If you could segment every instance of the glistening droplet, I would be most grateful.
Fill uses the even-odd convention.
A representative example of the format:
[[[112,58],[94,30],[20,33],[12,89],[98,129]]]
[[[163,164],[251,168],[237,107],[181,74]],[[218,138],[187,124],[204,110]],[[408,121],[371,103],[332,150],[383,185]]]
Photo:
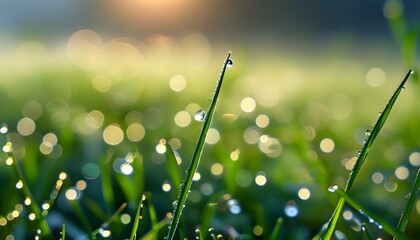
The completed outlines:
[[[330,192],[335,192],[338,188],[338,186],[336,185],[334,185],[328,188],[329,193]]]
[[[194,119],[197,121],[204,121],[204,120],[206,117],[206,112],[202,109],[200,109],[196,111],[194,115]]]
[[[231,59],[227,59],[227,61],[226,66],[230,68],[231,67],[233,66],[233,61]]]
[[[366,136],[370,136],[371,132],[371,130],[367,129],[369,130],[366,130],[365,134]]]

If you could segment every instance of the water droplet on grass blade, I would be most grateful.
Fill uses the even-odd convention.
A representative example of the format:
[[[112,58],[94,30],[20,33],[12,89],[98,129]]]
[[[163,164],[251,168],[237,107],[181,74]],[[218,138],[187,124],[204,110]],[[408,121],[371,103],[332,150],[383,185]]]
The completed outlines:
[[[206,117],[206,112],[202,109],[200,109],[196,111],[194,115],[194,119],[197,121],[204,121]]]
[[[414,72],[414,70],[412,69],[410,69],[410,74],[413,74]]]
[[[328,188],[329,193],[330,192],[335,192],[338,188],[338,186],[336,185],[334,185]]]
[[[226,65],[226,66],[230,68],[231,67],[233,66],[233,61],[230,59],[228,59]]]
[[[371,134],[371,130],[367,129],[369,130],[366,130],[365,134],[366,136],[370,136]],[[380,112],[380,114],[381,114],[381,113]]]

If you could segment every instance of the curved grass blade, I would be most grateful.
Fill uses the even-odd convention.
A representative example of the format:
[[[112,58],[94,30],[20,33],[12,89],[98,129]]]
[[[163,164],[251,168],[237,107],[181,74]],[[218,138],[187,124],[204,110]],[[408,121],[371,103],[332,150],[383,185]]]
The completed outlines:
[[[409,197],[405,206],[405,208],[402,214],[398,224],[397,229],[403,232],[404,232],[408,224],[409,218],[414,205],[416,200],[417,194],[420,189],[420,168],[417,173],[415,181],[412,189],[409,195]]]
[[[129,239],[132,240],[136,239],[137,231],[137,230],[139,226],[140,220],[141,220],[143,215],[142,214],[144,208],[144,204],[142,203],[146,200],[146,196],[147,195],[143,194],[140,200],[139,205],[136,212],[136,217],[135,215],[132,231]]]
[[[368,229],[366,224],[364,222],[361,227],[361,228],[363,231],[366,238],[366,239],[370,240],[374,240],[374,239]]]
[[[204,122],[196,146],[190,165],[187,171],[187,174],[185,179],[181,185],[181,191],[179,197],[177,201],[177,205],[174,211],[173,215],[169,229],[166,239],[171,240],[174,238],[177,227],[189,192],[193,180],[193,176],[197,169],[201,155],[204,145],[206,136],[212,120],[215,110],[218,98],[221,88],[226,69],[233,64],[230,58],[231,53],[229,52],[227,57],[223,65],[222,69],[212,100],[211,104],[207,113],[205,117]]]
[[[408,240],[409,238],[402,232],[394,227],[386,221],[380,217],[369,210],[365,208],[359,203],[355,200],[347,193],[341,189],[337,188],[335,188],[335,190],[341,197],[343,199],[352,207],[356,210],[360,212],[364,215],[372,219],[374,222],[378,227],[379,228],[384,230],[388,233],[394,237],[399,240]]]
[[[279,235],[282,223],[283,223],[283,218],[279,217],[277,220],[276,224],[273,230],[270,238],[271,240],[275,240],[279,239]]]
[[[372,130],[366,132],[367,138],[362,148],[359,152],[356,162],[352,171],[351,172],[344,191],[348,192],[351,188],[357,175],[363,164],[376,137],[385,123],[387,118],[391,111],[393,106],[399,95],[404,88],[404,86],[410,75],[413,74],[413,70],[410,69],[400,84],[397,88],[381,113],[374,126]],[[330,239],[332,235],[339,217],[341,213],[344,203],[344,199],[340,198],[340,199],[332,216],[328,223],[328,225],[326,229],[321,236],[320,239]]]

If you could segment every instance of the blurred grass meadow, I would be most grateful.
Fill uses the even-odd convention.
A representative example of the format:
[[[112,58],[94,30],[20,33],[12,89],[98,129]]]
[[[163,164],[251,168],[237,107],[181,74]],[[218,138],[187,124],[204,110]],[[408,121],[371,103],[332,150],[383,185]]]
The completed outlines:
[[[364,140],[393,92],[410,68],[417,70],[419,19],[414,13],[420,6],[412,1],[344,2],[323,1],[315,6],[306,6],[304,1],[273,3],[225,3],[221,1],[196,3],[186,1],[135,1],[92,3],[51,3],[46,0],[27,4],[35,11],[22,10],[23,2],[0,3],[0,31],[0,126],[2,151],[0,155],[0,238],[5,239],[38,239],[42,234],[32,206],[38,205],[56,240],[66,224],[66,239],[88,239],[88,231],[95,231],[98,239],[129,239],[142,194],[146,194],[145,206],[138,231],[137,239],[163,239],[180,189],[173,172],[180,171],[182,180],[190,163],[202,124],[202,116],[195,114],[201,109],[208,109],[222,65],[228,51],[232,51],[233,66],[227,70],[214,117],[178,230],[189,239],[194,239],[196,227],[211,227],[214,234],[236,239],[269,239],[278,219],[283,218],[278,239],[309,239],[315,236],[332,215],[340,196],[327,191],[332,184],[344,187]],[[420,166],[419,81],[416,73],[407,83],[385,125],[374,143],[350,194],[365,207],[396,227]],[[334,239],[363,239],[362,223],[366,223],[375,239],[393,239],[390,235],[376,226],[368,217],[346,204],[335,230]],[[420,199],[417,198],[405,233],[412,239],[420,239]],[[174,149],[179,169],[168,161],[168,145]],[[25,180],[17,178],[13,163],[20,166]],[[360,14],[360,18],[346,14],[349,7]],[[32,200],[23,192],[26,187],[33,193]]]

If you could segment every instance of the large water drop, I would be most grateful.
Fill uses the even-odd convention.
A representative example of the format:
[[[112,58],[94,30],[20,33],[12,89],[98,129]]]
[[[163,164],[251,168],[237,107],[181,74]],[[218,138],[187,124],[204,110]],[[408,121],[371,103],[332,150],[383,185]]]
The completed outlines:
[[[200,109],[196,111],[194,115],[194,119],[197,121],[204,121],[206,117],[206,112],[202,109]]]
[[[334,185],[328,188],[329,193],[330,192],[335,192],[338,188],[338,186],[336,185]]]
[[[226,66],[230,68],[231,67],[233,66],[233,61],[230,59],[228,59],[226,65]]]

